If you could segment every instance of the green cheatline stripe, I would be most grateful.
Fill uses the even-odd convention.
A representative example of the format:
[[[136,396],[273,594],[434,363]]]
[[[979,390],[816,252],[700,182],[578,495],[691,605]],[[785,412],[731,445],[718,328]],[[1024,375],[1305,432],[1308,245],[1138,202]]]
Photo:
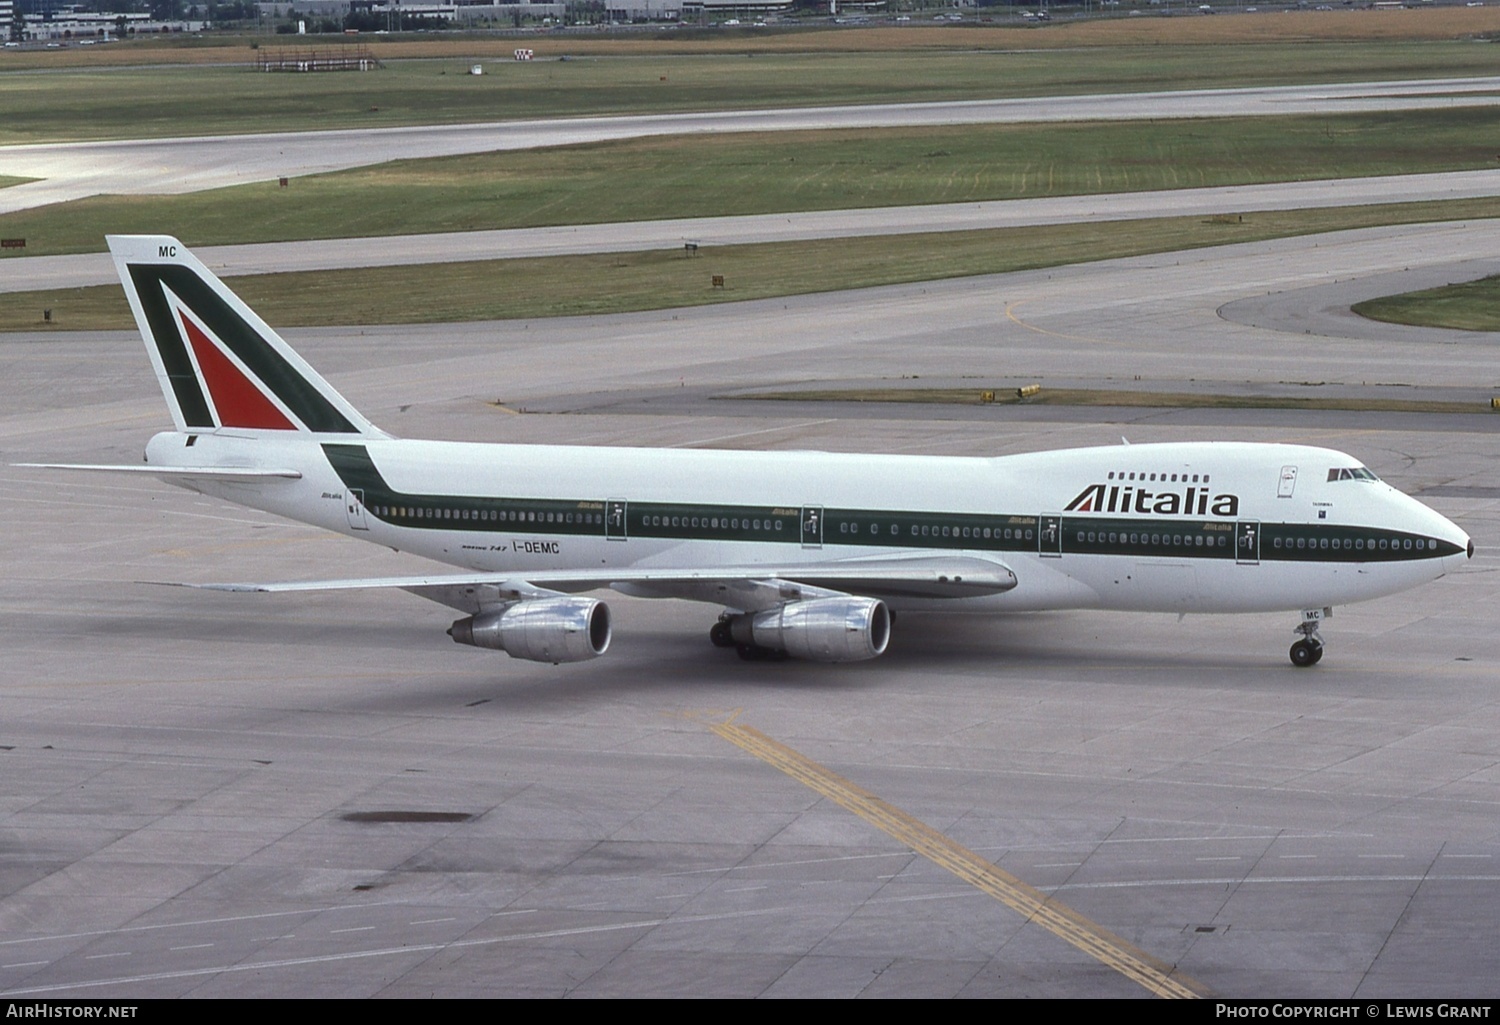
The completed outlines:
[[[753,728],[727,722],[708,725],[715,734],[764,761],[869,822],[914,851],[996,899],[1092,957],[1162,998],[1191,999],[1210,995],[1206,987],[1027,884],[920,821]]]

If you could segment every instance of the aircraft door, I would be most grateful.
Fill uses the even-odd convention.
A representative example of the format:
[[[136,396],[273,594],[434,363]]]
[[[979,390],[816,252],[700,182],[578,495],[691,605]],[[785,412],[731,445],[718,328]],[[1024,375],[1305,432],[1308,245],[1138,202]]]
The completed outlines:
[[[605,539],[623,541],[627,539],[627,522],[628,504],[626,500],[608,500],[605,504]]]
[[[1042,514],[1038,519],[1038,554],[1043,557],[1060,557],[1062,553],[1062,540],[1063,528],[1060,514]]]
[[[363,489],[346,489],[345,501],[348,524],[353,530],[368,530]]]
[[[1236,563],[1243,565],[1257,565],[1260,560],[1260,525],[1258,521],[1243,520],[1236,523]]]
[[[801,543],[803,548],[821,548],[823,544],[823,535],[824,513],[822,506],[806,506],[801,509],[800,519],[801,525]]]
[[[1279,476],[1277,498],[1291,498],[1296,484],[1298,469],[1295,465],[1282,466]]]

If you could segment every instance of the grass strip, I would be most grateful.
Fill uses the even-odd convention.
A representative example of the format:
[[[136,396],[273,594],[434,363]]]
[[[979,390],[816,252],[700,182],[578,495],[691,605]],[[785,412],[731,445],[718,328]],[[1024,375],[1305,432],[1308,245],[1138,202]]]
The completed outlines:
[[[1500,216],[1500,198],[1246,214],[1242,217],[1181,217],[1118,222],[701,248],[694,256],[675,250],[246,276],[233,279],[233,287],[272,324],[286,326],[452,322],[609,313],[688,306],[1013,271],[1217,245],[1375,226]],[[0,294],[0,331],[122,329],[133,325],[121,288],[113,286]],[[42,322],[43,309],[53,310],[50,326]],[[713,287],[714,276],[723,277],[723,287]]]
[[[1265,409],[1321,410],[1420,413],[1492,413],[1492,407],[1476,403],[1368,398],[1331,398],[1287,396],[1263,396],[1098,389],[1043,389],[1034,396],[1021,400],[1013,389],[869,389],[815,390],[740,394],[718,398],[813,402],[856,402],[967,405],[1035,405],[1081,407]]]
[[[26,256],[103,250],[103,235],[171,233],[194,246],[656,219],[965,202],[1490,168],[1500,159],[1493,137],[1495,108],[1461,108],[1319,117],[1267,117],[1184,121],[972,126],[667,137],[401,162],[292,180],[286,189],[271,181],[180,196],[102,196],[0,216],[0,235],[27,238]]]
[[[1489,277],[1480,280],[1374,299],[1359,303],[1351,307],[1354,312],[1371,319],[1409,325],[1476,331],[1500,331],[1500,277]]]

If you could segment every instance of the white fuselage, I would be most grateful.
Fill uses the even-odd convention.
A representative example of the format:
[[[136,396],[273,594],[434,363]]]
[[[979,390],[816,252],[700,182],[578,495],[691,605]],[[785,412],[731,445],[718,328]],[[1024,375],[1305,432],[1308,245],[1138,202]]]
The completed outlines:
[[[225,499],[470,570],[536,576],[559,570],[765,568],[768,577],[835,561],[915,553],[979,554],[1012,568],[1018,585],[1005,593],[958,599],[887,599],[892,607],[979,611],[1097,608],[1151,611],[1235,612],[1310,609],[1374,598],[1438,578],[1460,564],[1471,550],[1468,537],[1447,519],[1382,482],[1341,452],[1305,446],[1231,443],[1152,444],[979,458],[494,445],[300,434],[281,439],[222,430],[203,435],[161,434],[147,447],[150,465],[283,467],[301,472],[301,480],[259,484],[193,479],[188,486]]]

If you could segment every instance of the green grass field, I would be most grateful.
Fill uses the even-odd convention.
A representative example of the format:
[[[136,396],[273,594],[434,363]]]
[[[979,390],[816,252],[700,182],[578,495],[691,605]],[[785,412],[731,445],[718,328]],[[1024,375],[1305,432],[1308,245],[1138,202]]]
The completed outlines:
[[[27,142],[458,123],[577,115],[1160,90],[1495,74],[1500,68],[1500,49],[1469,41],[1381,41],[1159,46],[1101,46],[1078,50],[931,51],[598,57],[528,62],[486,60],[487,75],[470,77],[466,58],[393,61],[380,71],[325,74],[269,74],[253,70],[254,51],[244,48],[245,66],[130,67],[8,71],[0,63],[0,145]]]
[[[1377,225],[1500,216],[1500,199],[1255,214],[1236,221],[1214,218],[1179,218],[952,233],[705,248],[693,256],[674,251],[479,262],[239,277],[231,285],[274,326],[300,326],[461,321],[604,313],[694,305],[1011,271],[1149,253]],[[0,294],[0,331],[41,330],[43,309],[53,310],[53,330],[122,329],[133,323],[118,285],[47,292]],[[712,275],[724,276],[725,288],[712,288]]]
[[[1372,319],[1403,324],[1477,331],[1500,331],[1500,277],[1491,277],[1471,282],[1374,299],[1354,305],[1352,311]]]
[[[1500,144],[1491,107],[1318,118],[1265,118],[812,132],[658,138],[452,158],[417,160],[293,180],[287,189],[264,183],[174,197],[101,197],[0,216],[0,236],[27,238],[27,256],[102,250],[106,233],[171,233],[192,245],[507,228],[562,224],[991,200],[1495,167]]]

